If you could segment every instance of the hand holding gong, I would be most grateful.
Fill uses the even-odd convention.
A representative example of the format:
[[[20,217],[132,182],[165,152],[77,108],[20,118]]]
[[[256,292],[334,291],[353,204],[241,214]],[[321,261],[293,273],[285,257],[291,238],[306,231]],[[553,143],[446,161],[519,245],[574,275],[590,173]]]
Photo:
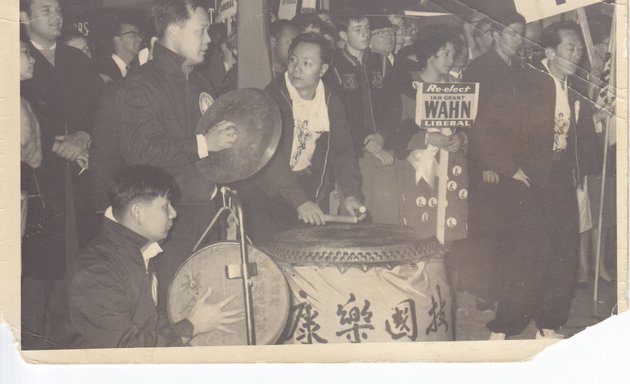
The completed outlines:
[[[238,137],[238,134],[235,128],[235,124],[230,121],[222,120],[210,128],[208,130],[204,135],[207,144],[208,152],[218,152],[232,147]]]

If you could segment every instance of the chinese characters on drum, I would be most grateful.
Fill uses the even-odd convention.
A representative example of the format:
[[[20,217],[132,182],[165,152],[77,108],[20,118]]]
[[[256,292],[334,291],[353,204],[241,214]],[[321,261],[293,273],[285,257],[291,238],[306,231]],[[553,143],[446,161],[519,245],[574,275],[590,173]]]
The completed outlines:
[[[529,2],[485,0],[473,7],[465,0],[435,1],[274,0],[258,1],[176,0],[97,2],[85,7],[76,0],[20,0],[21,159],[22,220],[21,341],[22,350],[92,348],[451,341],[567,338],[609,315],[616,299],[614,281],[616,266],[615,1],[579,0],[535,8]]]

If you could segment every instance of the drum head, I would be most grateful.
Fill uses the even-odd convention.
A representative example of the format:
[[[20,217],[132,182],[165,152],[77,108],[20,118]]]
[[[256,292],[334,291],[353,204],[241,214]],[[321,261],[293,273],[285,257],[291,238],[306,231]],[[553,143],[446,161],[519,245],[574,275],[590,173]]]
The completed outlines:
[[[205,134],[207,130],[222,120],[232,121],[236,126],[238,137],[233,147],[219,152],[210,152],[208,157],[198,161],[197,165],[204,177],[216,183],[225,184],[243,180],[253,175],[265,166],[276,150],[281,134],[281,115],[275,102],[262,91],[254,89],[240,89],[224,94],[213,103],[200,120],[196,129],[196,134]]]
[[[364,268],[379,264],[388,265],[408,261],[414,261],[444,253],[436,239],[420,240],[411,228],[402,226],[383,224],[335,224],[318,227],[310,227],[291,230],[278,234],[274,239],[271,246],[267,250],[277,261],[295,264],[333,264],[360,265]]]
[[[230,279],[226,278],[226,266],[231,265],[240,265],[240,244],[236,242],[220,242],[200,250],[191,256],[179,269],[169,289],[167,312],[171,323],[173,324],[187,317],[197,299],[204,295],[209,287],[212,287],[212,294],[209,299],[209,303],[216,303],[236,293],[239,295],[230,303],[225,306],[224,310],[245,309],[242,280],[241,278]],[[257,273],[251,277],[252,284],[252,297],[256,338],[256,344],[274,344],[280,336],[287,320],[289,308],[289,289],[283,274],[276,264],[264,252],[252,247],[248,247],[249,264],[256,263]],[[226,326],[233,334],[217,331],[195,336],[189,343],[194,346],[239,345],[247,345],[247,335],[245,321],[245,314],[243,311],[243,320]]]

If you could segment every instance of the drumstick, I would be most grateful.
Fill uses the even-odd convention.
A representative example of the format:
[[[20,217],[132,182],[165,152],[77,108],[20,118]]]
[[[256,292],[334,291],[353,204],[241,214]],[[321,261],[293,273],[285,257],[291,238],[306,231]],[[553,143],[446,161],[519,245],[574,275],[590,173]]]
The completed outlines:
[[[324,218],[325,222],[330,223],[343,223],[354,224],[358,223],[358,218],[353,216],[330,215],[326,214],[325,213]]]

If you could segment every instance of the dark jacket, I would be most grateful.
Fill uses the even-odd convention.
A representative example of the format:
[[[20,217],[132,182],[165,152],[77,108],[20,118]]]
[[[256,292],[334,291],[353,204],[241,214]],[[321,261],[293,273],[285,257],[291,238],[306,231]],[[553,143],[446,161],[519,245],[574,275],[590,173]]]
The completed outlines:
[[[555,100],[555,87],[553,79],[546,73],[534,68],[528,68],[505,84],[478,114],[472,144],[478,154],[483,169],[491,169],[505,177],[512,177],[520,167],[535,185],[543,185],[548,181],[553,155]],[[576,181],[582,182],[584,175],[597,173],[600,166],[601,159],[598,153],[593,120],[592,103],[569,87],[569,101],[572,117],[569,132],[567,152],[571,159]],[[576,124],[575,110],[576,102],[581,106]]]
[[[374,133],[379,133],[387,143],[390,133],[391,122],[389,119],[392,99],[395,97],[389,85],[388,79],[392,68],[390,62],[382,55],[366,50],[363,61],[359,62],[345,50],[338,50],[335,55],[332,68],[328,70],[325,79],[328,84],[333,84],[343,102],[350,125],[355,152],[358,158],[363,156],[363,144],[366,137]]]
[[[110,77],[114,81],[122,79],[123,77],[120,69],[110,55],[100,61],[98,66],[100,73],[104,74]]]
[[[523,63],[518,57],[512,57],[512,65],[508,65],[496,52],[493,46],[492,48],[471,62],[464,72],[463,79],[464,82],[476,82],[480,83],[479,92],[479,105],[478,109],[484,108],[484,104],[489,101],[492,97],[502,86],[507,80],[517,75],[519,71],[523,70]]]
[[[322,134],[317,141],[310,168],[312,172],[311,178],[318,181],[313,191],[307,191],[300,184],[297,173],[292,171],[289,164],[291,155],[294,129],[294,121],[292,113],[292,103],[285,82],[285,78],[282,76],[275,79],[264,89],[276,102],[279,106],[282,118],[282,135],[276,152],[268,164],[259,175],[256,180],[270,196],[280,195],[295,208],[310,200],[316,201],[322,198],[332,191],[336,181],[345,196],[353,196],[361,200],[363,199],[359,189],[360,181],[360,175],[357,162],[352,149],[352,144],[348,124],[342,104],[338,97],[329,87],[325,86],[327,107],[330,124],[330,132]]]
[[[153,60],[132,72],[124,80],[121,87],[120,136],[121,152],[126,164],[145,164],[161,167],[173,175],[181,190],[181,203],[204,204],[210,199],[214,188],[214,183],[206,179],[195,164],[200,160],[195,130],[202,115],[200,99],[204,93],[214,99],[216,94],[206,79],[194,70],[187,77],[181,69],[185,59],[157,42],[154,48]]]
[[[45,238],[29,239],[22,244],[23,275],[43,279],[57,279],[62,277],[65,272],[65,252],[64,248],[65,206],[66,199],[65,180],[66,167],[70,165],[75,176],[78,172],[78,168],[74,163],[70,164],[65,160],[53,153],[52,149],[55,137],[73,133],[80,130],[90,133],[103,84],[94,65],[84,53],[77,49],[58,43],[55,50],[55,67],[51,63],[28,41],[31,56],[35,59],[33,78],[21,82],[21,96],[28,100],[40,123],[42,148],[42,165],[34,171],[38,184],[46,205],[46,211],[50,212],[50,220],[57,222],[59,231]],[[32,190],[28,192],[35,195],[36,191]]]
[[[165,316],[159,316],[152,297],[151,284],[151,276],[147,271],[140,249],[148,243],[147,239],[122,225],[104,217],[101,233],[80,255],[71,272],[68,290],[70,328],[74,334],[73,348],[147,347],[181,345],[181,341],[177,335],[189,338],[192,334],[192,326],[188,320],[184,320],[171,327]]]

